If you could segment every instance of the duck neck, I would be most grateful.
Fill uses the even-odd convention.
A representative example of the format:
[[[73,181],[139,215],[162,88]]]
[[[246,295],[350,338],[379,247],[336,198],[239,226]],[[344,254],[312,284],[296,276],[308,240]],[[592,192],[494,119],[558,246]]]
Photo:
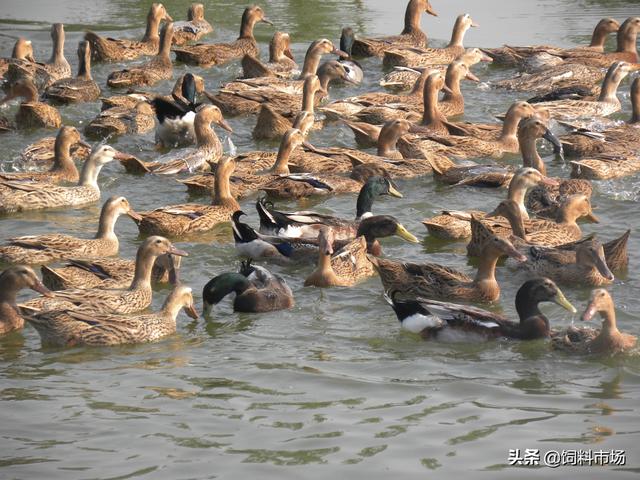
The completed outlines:
[[[498,140],[501,142],[510,141],[517,141],[517,131],[518,125],[521,119],[518,115],[510,115],[507,112],[507,116],[504,120],[502,128],[501,133]]]
[[[64,135],[57,135],[54,146],[54,164],[50,171],[61,171],[74,172],[76,171],[76,167],[74,163],[70,152],[72,141]]]
[[[290,172],[288,162],[293,149],[293,144],[284,138],[277,153],[276,161],[269,171],[274,174],[279,175],[283,174],[288,175]]]
[[[231,171],[225,168],[226,171],[221,172],[220,174],[216,173],[214,181],[214,195],[212,205],[224,206],[227,205],[238,205],[231,193],[230,184],[230,179]],[[220,168],[219,164],[218,168]]]
[[[542,314],[540,310],[538,301],[530,297],[524,292],[519,291],[516,295],[516,302],[515,306],[521,323],[527,319],[533,317],[540,317],[546,319],[546,317]]]
[[[605,28],[600,28],[600,25],[597,25],[594,29],[589,47],[599,49],[603,49],[608,35],[608,33]]]
[[[617,45],[616,52],[620,52],[631,53],[636,55],[636,63],[637,61],[637,31],[634,25],[630,23],[625,22],[622,27],[618,30],[617,37]]]
[[[356,210],[356,219],[360,219],[367,214],[371,214],[373,204],[375,200],[375,195],[370,189],[365,186],[361,190],[359,194],[357,199]]]
[[[53,41],[53,46],[52,55],[49,64],[57,64],[61,63],[66,62],[64,55],[64,47],[65,37],[64,30],[60,29],[55,33]]]
[[[600,336],[604,336],[611,337],[609,336],[619,335],[619,331],[617,327],[615,310],[614,306],[610,302],[606,309],[598,311],[600,314],[603,320]]]
[[[409,34],[421,31],[420,24],[421,17],[423,9],[423,2],[419,0],[411,0],[407,6],[405,13],[404,28],[401,34]]]
[[[463,47],[463,41],[466,31],[466,29],[462,22],[456,21],[452,33],[451,39],[447,47],[449,48],[454,47]]]
[[[218,146],[222,147],[221,143],[215,132],[211,126],[210,122],[204,121],[200,119],[196,116],[194,123],[194,129],[196,137],[197,145],[199,148],[206,147],[211,147]]]
[[[523,166],[534,168],[544,175],[546,175],[546,167],[537,150],[536,139],[519,139],[520,150],[522,155]]]
[[[302,80],[306,78],[311,75],[316,75],[318,70],[321,59],[321,55],[317,52],[311,49],[306,53],[305,57],[302,70],[299,78]]]
[[[239,39],[247,39],[255,41],[254,34],[253,34],[255,23],[256,25],[256,20],[248,15],[243,16],[240,31]]]
[[[428,76],[429,75],[425,72],[420,75],[420,76],[416,81],[412,89],[409,94],[409,96],[416,96],[422,97],[424,93],[424,87]]]
[[[97,178],[99,173],[103,166],[102,164],[98,164],[90,159],[84,163],[80,176],[78,186],[88,187],[89,186],[98,189]]]
[[[432,88],[428,89],[428,82],[425,86],[423,96],[423,104],[424,110],[423,114],[422,125],[434,128],[441,126],[442,122],[442,117],[438,109],[438,98],[439,90]]]
[[[524,201],[528,189],[512,181],[509,186],[508,191],[508,199],[516,203],[521,217],[525,219],[529,219],[528,213]]]
[[[303,88],[302,107],[302,111],[306,111],[313,114],[315,105],[315,96],[316,90],[313,88]]]
[[[160,39],[161,42],[159,51],[157,56],[163,60],[163,61],[171,63],[171,49],[173,34],[173,28],[169,32],[166,26]]]
[[[331,262],[331,256],[321,251],[319,255],[317,267],[309,277],[312,281],[313,284],[322,286],[331,285],[335,285],[339,283],[338,277],[332,267]]]
[[[598,100],[600,102],[618,102],[617,95],[617,90],[620,82],[614,81],[613,75],[608,75],[604,80]]]
[[[91,53],[89,49],[86,49],[83,54],[79,56],[79,60],[78,73],[77,78],[85,80],[92,80],[91,71],[91,66],[90,61]]]
[[[496,267],[500,254],[491,248],[484,248],[481,256],[476,275],[473,282],[477,286],[481,289],[483,294],[488,298],[492,300],[499,294],[499,287],[495,275]]]
[[[580,228],[577,223],[578,216],[572,209],[563,207],[562,206],[558,211],[556,219],[556,223],[569,227],[579,233],[581,232]]]
[[[134,277],[130,286],[129,290],[151,289],[151,276],[154,263],[157,256],[151,252],[139,249],[136,258]]]
[[[174,289],[169,295],[166,299],[161,309],[162,315],[167,317],[175,321],[180,311],[184,306],[178,293],[178,289]]]
[[[518,213],[512,212],[507,213],[506,217],[512,230],[513,234],[523,240],[527,241],[526,231],[524,226],[524,222],[525,218],[528,219],[528,213],[524,207]],[[522,214],[523,210],[526,216]]]
[[[100,215],[98,230],[94,238],[102,240],[117,240],[117,236],[115,234],[114,229],[118,216],[114,212],[110,210],[105,206]]]
[[[395,130],[388,130],[382,129],[378,138],[377,147],[377,156],[388,157],[392,155],[396,152],[396,148],[397,142],[401,136],[399,132]]]
[[[330,81],[334,79],[333,75],[329,72],[327,71],[323,71],[318,75],[320,83],[320,91],[325,95],[329,94],[328,93],[328,88]]]
[[[446,74],[445,81],[446,86],[451,90],[449,91],[445,91],[442,101],[450,102],[457,101],[463,101],[462,93],[460,89],[460,85],[461,79],[459,74],[452,69],[448,69]]]
[[[8,274],[6,280],[0,276],[0,304],[16,305],[16,299],[19,288],[17,288],[13,282],[9,281]]]
[[[147,23],[145,33],[142,39],[142,42],[151,42],[159,40],[159,26],[162,19],[158,16],[153,14],[153,12],[150,12],[147,18]]]

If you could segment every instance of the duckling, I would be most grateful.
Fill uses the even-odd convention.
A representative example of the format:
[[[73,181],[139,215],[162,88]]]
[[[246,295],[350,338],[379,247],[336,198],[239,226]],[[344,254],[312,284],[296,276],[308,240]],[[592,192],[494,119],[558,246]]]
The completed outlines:
[[[100,199],[100,191],[97,181],[97,177],[103,166],[115,159],[122,158],[124,155],[108,145],[103,145],[93,151],[89,159],[84,165],[77,186],[67,187],[42,183],[28,183],[17,181],[0,181],[0,213],[13,213],[25,211],[64,207],[82,206],[96,202]]]
[[[51,57],[47,63],[41,63],[31,62],[27,63],[21,62],[19,63],[15,62],[10,64],[5,77],[8,84],[10,85],[22,80],[30,79],[36,87],[37,91],[41,91],[56,81],[61,79],[70,77],[72,73],[70,65],[64,55],[64,49],[65,35],[63,23],[54,23],[51,27],[51,35],[53,47]]]
[[[561,284],[580,285],[600,286],[612,283],[615,278],[606,262],[603,245],[593,238],[579,242],[575,250],[560,248],[536,246],[527,247],[519,250],[528,257],[528,262],[522,264],[528,271],[537,276],[545,276]]]
[[[615,62],[609,68],[603,81],[600,94],[596,101],[584,100],[561,100],[537,103],[537,107],[548,109],[552,118],[563,120],[571,120],[577,118],[594,116],[595,115],[606,116],[616,112],[622,108],[620,102],[616,95],[619,84],[627,75],[631,69],[630,64],[623,62]]]
[[[156,56],[145,64],[125,70],[111,72],[108,77],[107,81],[107,85],[114,88],[129,87],[136,85],[153,85],[159,81],[171,78],[173,74],[173,64],[170,56],[173,33],[173,22],[168,22],[163,27],[160,34],[160,48]]]
[[[243,74],[242,78],[248,79],[261,77],[278,78],[289,78],[297,67],[296,63],[290,48],[291,43],[289,34],[277,31],[273,36],[270,42],[269,49],[269,63],[263,64],[259,59],[252,55],[246,53],[242,58],[241,64],[243,70]]]
[[[17,63],[23,65],[30,62],[35,64],[35,58],[34,60],[32,42],[23,37],[19,37],[14,45],[12,52],[11,57],[7,58],[0,58],[0,79],[3,79],[8,70],[10,64]]]
[[[204,307],[203,311],[205,316],[210,315],[213,306],[218,304],[223,298],[231,293],[236,293],[233,305],[234,311],[254,313],[268,312],[288,309],[294,307],[294,297],[290,288],[281,276],[273,274],[263,267],[252,265],[250,259],[245,262],[243,260],[239,273],[224,273],[216,276],[205,285],[202,295]]]
[[[79,174],[72,157],[71,150],[75,145],[80,145],[84,148],[90,150],[91,147],[81,139],[80,134],[75,127],[67,126],[63,126],[59,131],[55,139],[53,164],[48,171],[38,172],[10,172],[8,173],[0,172],[0,180],[5,181],[26,181],[33,182],[37,181],[50,183],[71,182],[77,182],[79,178]]]
[[[256,208],[260,218],[260,231],[264,234],[292,237],[303,237],[313,238],[317,237],[320,228],[324,225],[332,227],[332,235],[339,240],[354,239],[360,221],[373,215],[371,211],[376,198],[383,195],[388,195],[398,198],[402,198],[402,194],[397,190],[389,179],[377,176],[373,176],[362,186],[356,202],[356,216],[354,221],[311,211],[286,212],[275,210],[272,203],[263,198],[257,199]]]
[[[175,332],[177,315],[182,308],[190,318],[197,319],[198,315],[193,303],[192,288],[182,285],[177,285],[171,292],[165,301],[161,310],[157,313],[127,316],[81,311],[76,309],[72,309],[42,312],[26,317],[27,322],[31,324],[39,333],[43,345],[60,347],[83,346],[109,346],[127,344],[135,344],[156,341]]]
[[[371,263],[367,257],[367,245],[364,237],[360,236],[334,253],[333,246],[335,238],[332,227],[326,226],[321,226],[318,236],[319,244],[318,248],[319,254],[317,267],[305,280],[304,285],[324,288],[340,286],[351,286],[361,280],[372,276],[375,272]]]
[[[51,292],[45,287],[32,269],[27,266],[19,265],[8,268],[0,273],[0,335],[4,335],[16,330],[22,329],[24,325],[24,320],[16,305],[16,297],[19,291],[25,288],[29,288],[45,296],[51,295]]]
[[[403,46],[426,47],[427,43],[427,37],[420,27],[420,21],[422,13],[425,12],[433,16],[437,16],[430,3],[429,0],[409,0],[405,13],[404,28],[400,35],[388,37],[372,38],[371,39],[363,38],[356,39],[353,45],[353,55],[360,57],[367,57],[376,56],[381,57],[385,51],[391,46]]]
[[[151,130],[155,127],[155,113],[150,104],[145,101],[140,101],[132,108],[124,107],[114,107],[103,110],[90,122],[85,127],[84,131],[85,135],[100,139],[108,138],[119,135],[130,134],[143,134]]]
[[[182,21],[174,22],[174,29],[173,44],[179,46],[184,45],[189,42],[193,42],[197,41],[202,37],[212,32],[213,28],[209,22],[204,18],[204,5],[201,3],[192,3],[189,8],[188,12],[187,21]]]
[[[137,252],[134,278],[128,288],[107,290],[86,288],[80,289],[61,290],[54,292],[52,298],[37,298],[21,304],[19,307],[38,312],[65,309],[73,309],[78,306],[83,313],[90,312],[97,312],[111,314],[123,314],[134,313],[144,310],[151,304],[152,296],[151,279],[152,271],[156,258],[161,255],[168,254],[179,256],[188,256],[187,252],[178,249],[166,238],[158,236],[150,236],[139,247]]]
[[[598,312],[603,320],[601,330],[572,327],[568,328],[565,335],[560,334],[552,339],[552,348],[572,353],[601,355],[606,354],[612,355],[622,353],[634,348],[637,344],[637,337],[633,335],[622,333],[618,330],[616,321],[615,306],[611,294],[604,289],[600,288],[592,291],[588,305],[581,317],[581,321],[590,321]]]
[[[48,263],[57,260],[78,257],[86,258],[91,257],[117,255],[119,248],[119,241],[114,231],[115,223],[120,215],[125,214],[137,222],[142,218],[133,210],[125,197],[113,196],[106,201],[101,211],[98,230],[93,239],[82,239],[67,235],[54,233],[50,234],[25,236],[9,238],[5,245],[0,247],[0,259],[7,263],[36,264]]]
[[[74,78],[67,78],[58,80],[46,88],[44,95],[45,97],[60,103],[76,103],[93,101],[98,99],[101,92],[99,87],[93,79],[91,75],[91,57],[90,44],[86,41],[79,42],[78,51],[79,62],[78,69],[78,75]]]
[[[240,209],[238,202],[231,196],[229,179],[235,168],[235,160],[228,158],[223,158],[218,162],[215,179],[213,198],[211,205],[192,204],[173,205],[159,208],[147,213],[142,213],[142,221],[137,225],[142,234],[160,234],[175,237],[191,233],[205,232],[210,230],[220,223],[229,221],[233,212]]]
[[[160,45],[159,26],[162,21],[172,22],[173,20],[161,3],[153,3],[148,13],[145,33],[140,41],[136,41],[125,39],[118,39],[102,37],[91,31],[87,31],[84,38],[91,44],[91,48],[94,61],[99,62],[113,62],[125,60],[132,60],[143,55],[157,55]]]
[[[548,319],[540,310],[538,305],[542,302],[553,302],[572,313],[576,313],[576,310],[553,281],[545,277],[525,282],[518,291],[515,298],[515,304],[519,319],[518,323],[509,320],[499,314],[471,306],[461,305],[422,298],[403,300],[397,298],[398,292],[392,291],[385,295],[385,299],[391,305],[399,320],[403,329],[420,335],[423,339],[449,342],[470,341],[474,342],[492,339],[503,338],[522,340],[531,340],[550,337],[551,332]]]
[[[206,44],[199,44],[192,46],[185,46],[173,49],[176,55],[176,59],[181,62],[191,65],[195,65],[206,67],[223,64],[241,57],[246,54],[257,55],[258,51],[257,43],[254,37],[253,32],[255,24],[260,22],[274,25],[267,18],[262,8],[258,6],[250,6],[245,9],[243,13],[241,22],[240,35],[236,41],[232,43]]]
[[[448,45],[443,48],[428,48],[402,47],[392,48],[384,51],[383,63],[385,67],[403,66],[408,67],[414,67],[442,64],[447,64],[453,61],[460,55],[464,53],[463,39],[469,28],[479,26],[472,19],[469,14],[462,14],[457,17],[454,25],[451,39]]]
[[[100,258],[91,260],[83,259],[70,259],[62,266],[54,268],[46,265],[41,266],[41,271],[43,282],[50,290],[65,290],[79,288],[123,289],[128,287],[134,278],[135,270],[135,260],[131,260],[111,257],[112,258]],[[176,284],[182,256],[177,257],[167,254],[163,254],[156,258],[152,269],[151,280],[153,284],[169,283]]]
[[[364,73],[362,67],[359,62],[358,62],[352,58],[352,51],[355,40],[355,34],[350,26],[342,29],[340,41],[340,51],[344,52],[347,56],[338,60],[339,62],[343,64],[349,73],[351,82],[355,84],[361,84],[364,77]]]
[[[477,274],[473,279],[461,272],[441,265],[432,263],[418,264],[375,258],[370,259],[380,276],[385,291],[396,290],[413,298],[421,298],[459,299],[469,301],[494,302],[498,300],[500,295],[500,288],[495,276],[496,265],[499,259],[505,255],[514,258],[520,262],[527,262],[527,257],[518,251],[510,241],[493,235],[483,243]]]
[[[62,121],[60,114],[56,108],[39,101],[38,92],[34,83],[29,77],[18,81],[10,85],[7,95],[0,102],[1,105],[12,99],[20,97],[24,99],[20,104],[15,119],[16,125],[19,129],[42,128],[60,128]]]

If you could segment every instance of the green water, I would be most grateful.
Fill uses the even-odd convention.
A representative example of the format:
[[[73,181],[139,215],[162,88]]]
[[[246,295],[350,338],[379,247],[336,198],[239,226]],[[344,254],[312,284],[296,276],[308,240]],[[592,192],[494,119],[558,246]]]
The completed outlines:
[[[55,350],[41,349],[38,334],[30,328],[0,339],[0,478],[96,479],[309,478],[424,478],[437,473],[456,479],[467,473],[482,478],[550,478],[565,474],[570,478],[636,478],[639,471],[640,362],[635,355],[612,359],[575,358],[551,352],[545,342],[450,345],[427,343],[401,331],[395,316],[383,300],[377,277],[350,289],[319,290],[301,285],[312,266],[271,266],[291,283],[298,304],[290,311],[260,315],[236,314],[225,301],[209,320],[192,321],[181,314],[177,334],[158,343],[133,347]],[[565,45],[586,42],[597,19],[609,15],[621,20],[640,11],[632,1],[432,1],[440,16],[423,18],[423,26],[437,46],[448,40],[455,15],[466,11],[482,26],[467,33],[466,45],[492,46],[541,42]],[[104,2],[4,0],[0,4],[0,55],[7,56],[17,35],[33,39],[37,59],[49,58],[49,22],[64,21],[67,32],[66,54],[75,69],[77,43],[88,26],[114,36],[141,37],[148,3],[123,0]],[[487,208],[505,195],[498,191],[442,188],[429,177],[397,181],[406,198],[401,200],[385,198],[374,206],[377,213],[394,215],[424,241],[419,246],[392,239],[383,242],[388,257],[439,262],[471,272],[463,243],[442,244],[428,238],[420,220],[444,208]],[[279,30],[291,32],[295,54],[300,63],[309,41],[323,36],[337,41],[341,27],[349,23],[365,34],[398,33],[405,2],[328,0],[324,2],[275,0],[261,3]],[[109,164],[101,176],[102,196],[125,195],[138,211],[189,200],[182,186],[170,178],[127,176],[118,164]],[[638,177],[597,183],[594,201],[602,223],[583,227],[609,240],[637,223]],[[626,466],[521,470],[507,465],[510,448],[550,450],[626,450]],[[229,228],[223,225],[203,243],[178,243],[192,255],[183,261],[182,278],[199,295],[204,282],[237,262]],[[60,231],[90,236],[95,228],[100,205],[84,209],[31,214],[0,219],[0,240],[11,235]],[[639,242],[635,229],[630,242],[630,271],[611,287],[618,309],[619,328],[640,335]],[[519,97],[465,82],[467,119],[487,121]],[[206,15],[216,29],[205,41],[225,41],[236,37],[243,1],[205,1]],[[513,317],[513,296],[525,277],[502,267],[497,273],[503,292],[499,308]],[[376,88],[382,69],[377,59],[364,60],[366,78],[363,86],[332,88],[333,99]],[[1,161],[6,168],[24,145],[40,137],[42,132],[3,135]],[[114,146],[147,159],[154,157],[153,134],[118,139]],[[352,134],[336,124],[311,134],[314,145],[352,145]],[[132,258],[140,242],[135,225],[123,217],[117,224],[122,257]],[[257,148],[250,135],[255,119],[231,118],[233,139],[240,152]],[[354,197],[345,196],[304,204],[349,218],[354,212]],[[237,63],[209,70],[196,69],[211,91],[238,74]],[[99,109],[97,104],[62,108],[64,121],[82,127]],[[509,76],[512,71],[480,65],[473,69],[484,82]],[[554,305],[543,306],[555,326],[568,326],[573,319]],[[565,294],[581,310],[588,297],[588,289],[565,287]],[[170,1],[165,4],[174,19],[184,19],[189,1]],[[96,65],[93,74],[102,87],[114,65]],[[547,156],[551,175],[568,176],[568,168]],[[273,30],[261,24],[256,31],[263,52]],[[252,223],[257,224],[253,197],[241,202]],[[624,119],[629,113],[628,79],[621,87]],[[154,308],[161,304],[167,290],[155,295]],[[169,91],[173,82],[158,84],[157,91]],[[187,69],[175,66],[176,77]],[[0,112],[12,115],[15,106]]]

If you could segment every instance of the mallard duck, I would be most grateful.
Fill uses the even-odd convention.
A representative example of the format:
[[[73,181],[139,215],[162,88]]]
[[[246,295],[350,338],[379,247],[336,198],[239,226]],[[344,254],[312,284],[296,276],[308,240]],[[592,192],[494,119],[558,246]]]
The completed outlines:
[[[44,97],[60,103],[75,103],[93,101],[98,99],[100,95],[100,88],[91,76],[91,54],[89,42],[83,41],[79,43],[78,50],[79,63],[78,68],[78,75],[74,78],[66,78],[58,80],[45,89]]]
[[[70,77],[72,73],[70,65],[64,55],[64,49],[65,35],[63,23],[55,23],[51,25],[51,35],[53,47],[51,57],[47,63],[26,62],[14,62],[10,64],[6,73],[5,78],[10,85],[19,81],[28,79],[32,80],[38,91],[43,90],[57,80]]]
[[[319,243],[318,247],[319,255],[316,269],[305,279],[304,285],[324,288],[340,286],[351,286],[359,281],[375,274],[373,267],[367,256],[367,244],[365,239],[362,235],[335,252],[333,246],[335,238],[332,227],[324,226],[320,228],[318,236]]]
[[[10,267],[0,273],[0,335],[6,334],[12,331],[21,329],[24,325],[24,320],[17,308],[16,303],[16,297],[19,291],[26,288],[31,289],[43,295],[51,295],[51,292],[45,287],[32,269],[27,266],[18,265]]]
[[[209,231],[219,223],[229,221],[233,212],[240,209],[239,204],[230,194],[229,179],[235,168],[235,160],[228,158],[223,158],[218,162],[216,172],[212,203],[210,205],[192,204],[173,205],[159,208],[142,214],[142,220],[138,226],[141,233],[146,234],[159,234],[177,237],[185,234]]]
[[[173,50],[178,61],[191,65],[196,65],[204,67],[209,67],[215,65],[219,65],[241,57],[246,54],[257,55],[258,51],[257,43],[254,37],[253,32],[255,24],[260,22],[274,25],[267,19],[263,9],[259,6],[250,6],[245,9],[242,16],[240,34],[237,40],[231,43],[207,44],[200,44],[175,48]]]
[[[378,258],[370,258],[378,272],[385,290],[398,290],[413,298],[420,297],[427,298],[456,299],[470,301],[493,302],[498,301],[500,294],[500,288],[495,276],[496,266],[499,259],[504,256],[509,256],[520,262],[527,262],[527,257],[518,251],[509,240],[496,236],[492,236],[483,243],[478,269],[476,275],[473,279],[462,272],[437,264],[432,263],[418,264]]]
[[[599,286],[612,283],[614,276],[606,262],[603,245],[592,237],[577,243],[576,249],[569,249],[550,247],[532,246],[518,249],[528,257],[528,261],[522,264],[526,269],[535,275],[548,277],[561,284]]]
[[[6,57],[0,58],[0,79],[3,79],[8,69],[10,64],[16,63],[23,64],[36,62],[33,55],[33,49],[32,42],[23,37],[19,37],[14,45],[12,52],[11,57]]]
[[[107,85],[111,87],[117,88],[146,85],[153,85],[162,80],[171,78],[173,74],[173,63],[170,55],[171,49],[171,40],[173,36],[173,22],[168,22],[163,27],[160,34],[160,48],[156,56],[146,63],[142,65],[119,71],[115,71],[110,73],[107,79]]]
[[[187,253],[174,247],[172,243],[164,237],[156,236],[151,236],[142,243],[137,251],[134,277],[129,287],[125,289],[113,289],[109,290],[84,288],[79,289],[61,290],[54,292],[52,298],[37,298],[19,305],[33,311],[39,312],[48,310],[71,309],[78,307],[84,312],[98,312],[112,314],[123,314],[134,313],[144,310],[151,304],[152,296],[151,279],[152,271],[156,258],[161,255],[168,254],[180,256],[188,256]]]
[[[90,145],[82,141],[80,134],[75,127],[67,126],[63,126],[59,131],[55,139],[53,164],[48,171],[38,172],[16,172],[0,173],[0,180],[5,181],[37,181],[50,183],[69,182],[77,182],[79,178],[78,171],[71,155],[71,150],[73,146],[80,145],[85,148],[90,149]]]
[[[576,309],[568,301],[560,289],[550,279],[540,278],[525,282],[518,291],[515,298],[515,303],[519,318],[518,324],[496,313],[467,305],[462,305],[420,298],[407,300],[398,299],[395,291],[390,292],[384,296],[393,309],[401,323],[402,328],[420,335],[425,339],[449,342],[478,341],[501,338],[524,340],[531,340],[549,337],[551,333],[548,318],[539,310],[539,302],[553,302],[572,313],[576,313]]]
[[[29,77],[18,81],[10,85],[7,95],[0,102],[1,105],[15,98],[24,98],[19,107],[15,119],[16,126],[21,129],[40,128],[60,128],[62,121],[60,114],[56,108],[50,105],[40,102],[38,92],[34,83]]]
[[[133,210],[125,197],[114,196],[108,199],[103,206],[100,216],[98,230],[93,239],[84,239],[62,234],[51,234],[24,236],[9,238],[5,245],[0,247],[0,259],[8,263],[37,264],[47,263],[57,260],[78,257],[84,258],[117,255],[119,248],[119,241],[114,231],[115,223],[120,215],[125,214],[137,221],[141,220],[140,216]]]
[[[448,45],[443,48],[425,48],[405,47],[391,48],[384,51],[383,63],[385,67],[403,66],[408,67],[417,67],[442,64],[448,64],[456,59],[460,55],[464,53],[465,49],[463,45],[463,41],[465,34],[469,28],[479,26],[472,19],[469,14],[462,14],[457,17],[454,25],[451,39]]]
[[[570,49],[546,45],[526,46],[507,46],[496,48],[483,49],[486,53],[494,59],[496,63],[514,66],[520,65],[526,58],[544,53],[556,56],[568,55],[570,52],[586,50],[597,52],[604,52],[604,45],[609,35],[618,31],[621,25],[614,19],[610,18],[603,18],[597,24],[594,29],[589,45],[576,47]]]
[[[134,108],[122,107],[113,107],[102,111],[85,127],[84,132],[86,135],[101,139],[112,137],[116,135],[131,134],[143,134],[153,129],[155,125],[155,113],[150,104],[145,101],[141,101],[136,104]]]
[[[320,228],[324,225],[332,227],[333,236],[339,240],[354,239],[359,224],[362,219],[372,216],[371,210],[374,202],[379,196],[388,195],[398,198],[402,198],[402,194],[396,189],[389,179],[377,176],[373,176],[363,185],[357,199],[355,220],[349,220],[329,215],[308,211],[286,212],[275,210],[272,203],[263,198],[258,199],[256,206],[260,219],[260,231],[264,234],[292,237],[306,237],[313,238],[317,237]]]
[[[471,236],[472,230],[469,222],[473,215],[480,217],[486,214],[478,211],[466,212],[448,210],[437,216],[427,219],[422,222],[427,228],[430,234],[437,237],[447,239],[459,239]],[[509,187],[507,197],[518,209],[521,218],[525,219],[529,218],[524,202],[527,191],[541,183],[548,183],[552,184],[557,183],[553,180],[549,179],[543,175],[536,169],[528,167],[523,167],[514,173],[509,183]],[[470,169],[471,174],[477,174]]]
[[[135,59],[142,55],[157,55],[160,45],[159,26],[161,21],[173,21],[161,3],[154,3],[151,6],[147,16],[147,21],[145,34],[140,41],[124,39],[105,38],[91,31],[87,31],[84,38],[91,44],[91,48],[94,61],[101,62],[111,62]]]
[[[209,315],[214,305],[218,304],[223,298],[232,293],[236,294],[233,304],[234,311],[254,313],[267,312],[292,308],[294,304],[293,293],[282,276],[273,274],[263,267],[252,265],[250,259],[245,262],[243,260],[239,273],[223,273],[216,276],[204,286],[202,295],[203,299],[203,312],[205,316]]]
[[[341,64],[342,63],[350,74],[350,80],[356,84],[360,84],[364,77],[364,73],[362,67],[359,62],[358,62],[352,58],[352,51],[355,40],[355,35],[351,27],[344,27],[341,32],[340,45],[340,51],[344,52],[347,56],[338,60]]]
[[[250,54],[245,54],[242,58],[241,62],[243,73],[242,78],[248,79],[261,77],[278,78],[289,78],[297,67],[297,65],[290,48],[291,43],[289,34],[277,31],[273,36],[270,42],[269,49],[269,60],[267,64],[263,64],[257,57]]]
[[[168,296],[159,312],[150,314],[134,315],[124,317],[120,315],[81,311],[76,309],[67,309],[37,313],[26,317],[27,322],[38,331],[43,345],[60,347],[83,346],[109,346],[125,344],[135,344],[155,341],[176,332],[176,317],[182,308],[188,316],[194,319],[199,317],[194,305],[191,288],[183,285],[177,285]]]
[[[436,17],[437,15],[430,4],[429,0],[410,0],[405,11],[404,24],[404,28],[400,35],[387,37],[373,38],[360,38],[355,40],[353,47],[353,55],[361,57],[382,56],[385,50],[393,46],[405,46],[426,47],[427,43],[427,37],[420,27],[420,22],[423,11]]]
[[[600,94],[596,101],[586,100],[562,100],[536,103],[538,107],[547,109],[550,113],[552,118],[562,120],[570,120],[583,117],[589,117],[597,115],[602,116],[606,116],[616,112],[622,107],[616,94],[619,83],[626,77],[630,70],[630,65],[625,62],[614,62],[608,70],[601,88]]]
[[[100,199],[100,191],[97,181],[98,174],[104,165],[115,159],[125,156],[108,145],[103,145],[93,151],[89,159],[84,165],[77,185],[68,187],[42,183],[29,183],[17,181],[0,181],[0,213],[13,213],[31,210],[65,207],[82,206],[96,202]]]
[[[135,260],[112,258],[100,258],[91,260],[83,259],[70,259],[63,266],[54,268],[46,265],[40,267],[44,285],[51,290],[64,290],[81,288],[124,289],[130,285],[135,275]],[[167,283],[176,284],[180,265],[182,257],[164,254],[157,257],[152,268],[151,280],[153,284]]]
[[[601,330],[589,328],[569,327],[564,335],[557,335],[552,342],[553,348],[566,351],[571,353],[609,355],[619,354],[634,348],[637,344],[637,337],[630,334],[621,333],[617,327],[614,301],[609,292],[601,288],[592,290],[589,304],[581,317],[581,321],[590,321],[598,312],[603,320]]]
[[[174,27],[173,44],[180,46],[190,42],[195,42],[205,35],[212,32],[213,28],[209,22],[205,19],[204,12],[204,5],[201,3],[192,3],[188,10],[187,21],[182,21],[174,22]]]

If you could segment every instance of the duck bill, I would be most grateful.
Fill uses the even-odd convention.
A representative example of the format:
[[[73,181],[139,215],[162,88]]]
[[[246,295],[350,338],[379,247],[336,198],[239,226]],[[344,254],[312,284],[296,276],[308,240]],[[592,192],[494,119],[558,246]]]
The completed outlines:
[[[172,246],[167,253],[171,254],[172,255],[183,256],[185,257],[190,255],[185,251],[178,249],[173,246]]]
[[[81,146],[90,150],[92,149],[92,146],[88,143],[82,140],[79,140],[76,144]]]
[[[389,182],[389,186],[388,191],[389,195],[390,195],[397,198],[403,198],[403,194],[400,192]]]
[[[596,307],[595,303],[591,302],[587,307],[581,316],[581,321],[588,321],[592,319],[598,312],[597,305]]]
[[[434,11],[432,6],[431,6],[428,2],[424,12],[435,17],[438,17],[438,14]]]
[[[54,295],[41,281],[37,281],[34,285],[30,287],[33,290],[37,292],[46,297],[53,297]]]
[[[476,75],[469,71],[465,76],[466,79],[474,82],[479,83],[480,81],[480,80]]]
[[[265,23],[271,26],[275,26],[274,25],[268,18],[264,17],[260,20],[261,23]]]
[[[477,22],[473,21],[472,22],[470,26],[474,28],[476,28],[480,26]]]
[[[229,124],[223,119],[216,123],[222,128],[227,131],[231,133],[233,133],[233,130]]]
[[[288,47],[284,50],[283,54],[287,57],[295,61],[295,59],[292,52],[291,51],[289,47]]]
[[[557,289],[557,292],[553,299],[554,302],[568,311],[572,313],[577,313],[577,311],[573,305],[568,301],[560,289]]]
[[[493,62],[493,58],[483,53],[482,58],[481,56],[480,61],[485,62],[489,62],[489,63]]]
[[[132,210],[131,210],[126,213],[127,217],[128,216],[137,223],[142,221],[143,217],[139,214],[136,212]]]
[[[513,247],[508,250],[507,254],[512,258],[521,263],[525,263],[528,261],[528,257],[517,250]]]
[[[116,151],[113,158],[117,160],[128,160],[132,158],[136,158],[131,155],[123,152],[117,151]]]
[[[542,178],[540,183],[550,186],[559,186],[560,184],[558,180],[548,177],[546,177],[546,176]]]
[[[167,22],[172,22],[174,21],[172,17],[167,13],[166,13],[164,17],[164,21]]]
[[[189,317],[193,319],[197,319],[199,318],[199,314],[193,304],[186,306],[183,308],[185,312]]]
[[[349,58],[349,54],[345,52],[344,51],[334,47],[334,49],[330,52],[333,54],[337,55],[342,58]]]
[[[589,212],[585,217],[586,220],[592,223],[600,223],[600,221],[598,217],[591,212]]]
[[[442,90],[447,93],[449,94],[453,94],[453,91],[445,84],[444,86],[443,84]]]
[[[550,129],[547,129],[544,134],[543,138],[552,144],[554,149],[554,153],[557,154],[563,155],[563,148],[562,144],[555,134],[552,133]]]
[[[411,243],[419,243],[419,240],[412,234],[403,226],[399,223],[396,228],[395,235],[396,235]]]
[[[605,259],[600,255],[598,255],[594,262],[596,268],[601,275],[609,281],[613,281],[615,278],[614,274],[611,271],[606,263]]]

